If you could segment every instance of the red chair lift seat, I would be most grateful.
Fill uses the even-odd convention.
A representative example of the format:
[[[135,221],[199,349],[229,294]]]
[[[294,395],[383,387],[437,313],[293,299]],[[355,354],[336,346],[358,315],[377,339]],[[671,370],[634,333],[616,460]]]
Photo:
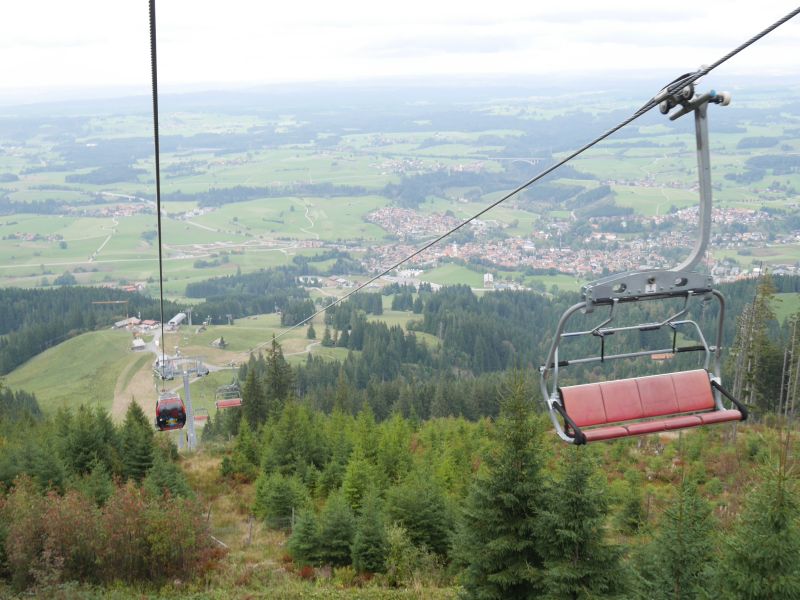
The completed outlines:
[[[242,398],[228,398],[226,399],[221,399],[216,401],[216,405],[217,409],[223,409],[241,406],[242,404]]]
[[[589,442],[676,430],[710,424],[744,420],[747,414],[742,406],[729,410],[719,409],[715,403],[712,385],[728,396],[724,390],[715,384],[704,369],[557,388],[564,411],[572,422],[567,424],[567,433],[578,439],[582,436]]]

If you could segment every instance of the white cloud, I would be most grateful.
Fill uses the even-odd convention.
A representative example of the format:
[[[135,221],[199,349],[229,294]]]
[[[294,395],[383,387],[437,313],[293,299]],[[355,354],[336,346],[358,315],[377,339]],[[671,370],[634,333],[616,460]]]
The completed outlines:
[[[257,83],[466,74],[532,74],[622,71],[661,69],[683,72],[712,61],[794,8],[792,0],[680,2],[662,6],[636,5],[620,0],[544,3],[504,0],[485,2],[410,0],[399,3],[354,0],[259,3],[246,0],[159,0],[158,5],[159,79],[165,88],[196,83]],[[149,35],[146,2],[30,0],[11,4],[0,24],[0,89],[36,87],[129,85],[149,89]],[[730,63],[735,72],[800,71],[800,16]]]

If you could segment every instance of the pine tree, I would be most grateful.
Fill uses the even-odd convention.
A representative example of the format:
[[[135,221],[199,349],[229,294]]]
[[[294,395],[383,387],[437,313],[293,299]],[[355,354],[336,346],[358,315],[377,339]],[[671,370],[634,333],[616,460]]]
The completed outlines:
[[[73,482],[73,487],[79,491],[85,496],[93,500],[97,506],[102,506],[114,492],[114,483],[104,463],[97,461],[93,467],[90,473]]]
[[[734,531],[726,542],[717,579],[721,598],[744,598],[748,600],[770,600],[778,598],[800,598],[800,503],[797,498],[796,482],[781,467],[768,474],[764,481],[751,493]]]
[[[634,534],[638,532],[645,522],[644,499],[640,478],[638,472],[630,471],[626,476],[628,479],[624,495],[621,500],[621,507],[619,512],[616,516],[616,521],[619,528],[626,534]]]
[[[263,519],[268,526],[275,529],[289,529],[291,525],[292,514],[307,507],[309,503],[308,493],[305,487],[297,477],[286,477],[277,472],[270,475],[263,473],[256,479],[255,490],[254,514]]]
[[[248,421],[243,420],[239,428],[233,451],[230,456],[224,457],[221,466],[221,474],[225,477],[236,477],[244,481],[252,481],[257,477],[260,460],[258,438],[253,433]]]
[[[288,398],[292,389],[293,381],[293,375],[291,367],[285,359],[281,347],[273,336],[272,343],[266,357],[266,368],[265,391],[268,408],[268,417],[280,414],[284,404]]]
[[[261,424],[265,422],[268,416],[268,407],[266,394],[259,376],[257,374],[255,369],[248,369],[247,378],[242,393],[242,414],[243,420],[247,421],[253,430],[257,430]]]
[[[307,509],[299,512],[290,538],[288,541],[288,548],[294,562],[300,565],[312,565],[318,563],[319,530],[318,521],[313,509]]]
[[[324,564],[329,564],[333,566],[344,566],[351,563],[351,548],[354,532],[354,518],[351,510],[343,496],[337,492],[329,496],[320,518],[319,555],[320,561]]]
[[[388,550],[388,545],[385,525],[378,495],[374,492],[369,494],[364,498],[361,510],[357,520],[351,552],[353,567],[359,572],[381,573],[385,571],[386,561]]]
[[[397,483],[411,470],[412,456],[410,450],[412,431],[410,424],[396,412],[389,420],[381,423],[380,438],[377,445],[376,462],[379,470],[389,483]]]
[[[545,593],[540,519],[540,510],[545,504],[545,480],[541,471],[544,460],[541,441],[541,429],[533,419],[533,409],[525,381],[519,373],[511,379],[508,393],[502,403],[500,418],[491,436],[495,447],[486,454],[482,468],[472,486],[466,501],[457,543],[457,554],[461,563],[466,565],[462,579],[467,598],[534,598]]]
[[[307,339],[314,340],[316,339],[316,332],[312,322],[311,324],[310,322],[306,335]]]
[[[619,596],[624,590],[619,550],[604,541],[604,526],[608,510],[604,483],[597,475],[595,466],[586,448],[569,447],[559,463],[560,479],[553,485],[548,494],[549,498],[541,521],[544,556],[546,598],[553,599],[586,600]]]
[[[733,391],[745,404],[758,405],[763,411],[775,408],[774,404],[779,395],[779,386],[774,385],[780,378],[779,366],[777,375],[773,372],[777,363],[781,362],[780,352],[772,337],[769,327],[775,320],[775,313],[772,307],[775,294],[773,278],[765,271],[759,279],[754,301],[745,307],[737,321],[737,335],[731,350],[731,358],[734,364]]]
[[[109,464],[109,459],[104,432],[97,427],[99,423],[91,409],[81,405],[78,409],[75,418],[69,421],[65,452],[66,456],[66,462],[74,474],[81,475],[89,473],[95,462],[99,460]]]
[[[417,546],[425,546],[428,550],[443,556],[448,554],[453,526],[451,514],[443,491],[430,472],[423,469],[411,472],[402,483],[389,489],[387,493],[386,512],[391,521],[399,524],[405,528],[412,542]]]
[[[645,583],[641,597],[656,600],[684,600],[702,598],[708,586],[708,570],[714,556],[713,528],[714,524],[711,518],[711,508],[698,492],[696,485],[685,480],[678,491],[676,499],[668,504],[661,519],[658,532],[652,543],[645,546],[642,554],[640,570]]]
[[[361,507],[363,498],[367,495],[369,491],[375,489],[378,477],[374,467],[363,455],[362,451],[355,451],[351,456],[344,473],[342,481],[342,492],[349,505],[354,511],[358,511]]]
[[[153,440],[154,434],[153,429],[140,406],[133,400],[128,407],[121,431],[123,470],[125,477],[140,482],[146,475],[153,463]]]
[[[334,344],[333,340],[331,336],[330,327],[326,325],[321,343],[322,347],[332,347]]]
[[[152,496],[157,498],[167,493],[173,497],[193,497],[193,493],[187,482],[185,477],[182,472],[175,463],[167,459],[161,452],[157,452],[152,467],[143,482],[144,487]]]

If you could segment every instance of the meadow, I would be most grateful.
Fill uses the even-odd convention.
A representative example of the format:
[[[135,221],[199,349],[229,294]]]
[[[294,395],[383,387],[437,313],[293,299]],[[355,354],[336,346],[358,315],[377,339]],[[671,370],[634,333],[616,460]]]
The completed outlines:
[[[419,115],[408,127],[397,127],[399,120],[371,121],[361,128],[338,125],[337,119],[324,119],[304,105],[284,110],[185,108],[172,98],[162,114],[162,135],[183,140],[162,153],[163,226],[165,291],[170,298],[183,298],[186,283],[226,274],[288,264],[295,255],[312,255],[319,251],[305,244],[391,244],[390,234],[365,219],[372,212],[393,202],[381,194],[385,186],[417,175],[444,169],[502,172],[512,155],[523,155],[528,125],[562,118],[573,108],[599,117],[619,107],[622,100],[606,95],[574,100],[575,106],[535,96],[484,99],[461,112],[464,128],[436,125],[422,108],[408,110]],[[153,282],[157,275],[157,249],[151,235],[155,229],[153,164],[142,150],[128,165],[140,170],[136,177],[108,184],[69,182],[66,177],[91,171],[83,162],[77,168],[64,163],[47,129],[40,129],[10,151],[0,153],[0,175],[6,176],[0,186],[0,197],[12,203],[55,201],[73,207],[72,213],[55,215],[18,213],[0,216],[0,285],[43,286],[69,270],[80,283],[93,285],[138,282]],[[623,136],[614,136],[575,160],[573,168],[596,179],[556,178],[553,182],[592,189],[606,182],[612,187],[616,204],[646,216],[661,215],[673,207],[691,206],[696,200],[696,160],[691,122],[686,118],[673,125],[656,121],[635,126]],[[800,149],[793,116],[772,111],[792,94],[764,98],[746,90],[743,105],[763,115],[738,122],[736,130],[711,124],[714,198],[719,206],[797,210],[789,188],[800,189],[800,173],[790,172],[744,184],[725,177],[744,172],[750,156]],[[146,116],[106,109],[87,115],[80,126],[67,122],[64,135],[85,146],[149,137],[151,131]],[[358,186],[364,193],[346,196],[290,196],[257,198],[204,210],[194,199],[174,200],[169,195],[203,193],[213,189],[322,184]],[[547,227],[550,219],[572,219],[575,213],[558,206],[535,212],[530,203],[510,201],[483,216],[498,236],[525,236]],[[449,213],[464,220],[506,193],[454,185],[420,203],[422,215]],[[431,282],[483,285],[475,273],[445,265],[433,271]],[[753,256],[770,264],[794,262],[799,254],[794,247],[752,250]],[[137,196],[133,201],[117,196],[119,203],[137,205],[145,211],[128,216],[99,216],[116,194]],[[775,147],[740,147],[744,139],[777,140]],[[471,119],[502,118],[503,126],[476,126]],[[534,175],[545,163],[521,167],[522,177]],[[352,109],[338,107],[344,124],[354,115]],[[274,131],[274,139],[262,137],[263,131]],[[205,145],[192,141],[200,138],[209,140]]]

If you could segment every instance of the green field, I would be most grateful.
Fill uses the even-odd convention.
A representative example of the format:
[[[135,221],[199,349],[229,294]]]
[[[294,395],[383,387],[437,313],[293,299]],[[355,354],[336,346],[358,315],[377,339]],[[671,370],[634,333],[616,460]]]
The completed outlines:
[[[796,293],[780,293],[775,296],[775,301],[772,306],[778,321],[783,322],[788,318],[800,312],[800,294]]]
[[[182,298],[186,284],[239,271],[246,272],[291,263],[293,255],[311,255],[323,250],[308,247],[310,242],[351,243],[368,252],[370,245],[392,243],[391,235],[365,220],[368,214],[395,201],[389,184],[402,183],[406,178],[447,171],[448,176],[464,171],[471,176],[445,183],[407,199],[424,215],[450,213],[461,220],[477,213],[509,191],[483,185],[481,173],[501,172],[512,163],[521,182],[541,166],[520,164],[528,129],[536,121],[560,117],[576,110],[596,117],[633,105],[630,98],[608,93],[570,98],[489,98],[464,104],[457,100],[458,111],[470,126],[459,132],[456,121],[440,123],[424,108],[402,105],[403,124],[389,118],[383,126],[371,117],[360,126],[347,125],[354,107],[333,106],[322,99],[316,109],[302,103],[275,113],[247,102],[232,112],[210,104],[163,114],[162,129],[165,136],[208,136],[209,143],[162,151],[164,291],[171,298]],[[146,117],[107,109],[98,112],[64,106],[65,116],[78,112],[86,119],[79,129],[64,124],[64,139],[52,136],[48,125],[32,128],[28,139],[0,139],[0,175],[13,175],[0,185],[0,197],[16,203],[55,201],[70,205],[65,215],[25,214],[0,215],[0,286],[45,287],[66,271],[72,272],[81,285],[150,281],[149,293],[156,292],[157,248],[143,233],[156,230],[152,205],[119,197],[119,204],[135,206],[148,212],[119,217],[99,216],[117,202],[116,193],[154,201],[153,158],[140,152],[127,166],[142,170],[141,173],[110,184],[66,183],[67,176],[93,169],[85,160],[73,168],[59,145],[72,136],[79,147],[152,135]],[[559,178],[553,182],[590,189],[609,182],[619,206],[632,208],[640,216],[664,215],[672,207],[690,206],[696,202],[696,148],[690,119],[673,128],[666,122],[630,128],[626,136],[613,136],[577,158],[571,166],[596,178]],[[711,122],[711,153],[716,205],[783,209],[795,214],[800,173],[789,170],[777,176],[769,168],[762,179],[746,185],[725,177],[747,171],[747,161],[754,156],[797,152],[800,148],[790,91],[780,96],[754,94],[742,104],[754,112],[750,118],[738,117],[735,128],[715,128]],[[524,209],[532,206],[524,197],[511,199],[482,216],[494,236],[529,236],[533,231],[544,230],[552,219],[568,220],[575,216],[572,205],[544,202],[541,215]],[[189,216],[202,206],[195,194],[241,186],[265,190],[265,197],[225,204],[226,198],[216,198],[224,203]],[[431,272],[431,282],[482,287],[481,274],[446,265]],[[793,247],[751,248],[753,260],[774,264],[800,259],[800,251]],[[291,195],[298,186],[319,184],[358,186],[351,196]],[[741,149],[743,138],[768,138],[776,142]],[[226,146],[224,136],[240,136],[244,142],[251,133],[255,142]],[[524,280],[575,289],[577,285],[540,278]],[[473,127],[488,115],[503,116],[483,129]],[[172,200],[169,195],[181,191],[188,199]],[[46,118],[58,122],[59,114],[48,111]],[[269,142],[255,136],[270,131]],[[270,197],[279,188],[287,197]]]
[[[689,190],[662,188],[654,188],[627,186],[613,186],[612,190],[616,193],[615,200],[616,204],[623,207],[632,207],[636,214],[647,216],[666,215],[671,207],[682,208],[698,204],[697,196]]]
[[[421,280],[444,285],[465,284],[475,288],[483,288],[483,274],[471,270],[463,266],[454,264],[446,264],[429,271],[425,271],[420,277]]]
[[[96,406],[110,411],[115,419],[123,418],[125,408],[134,396],[142,404],[148,414],[152,411],[151,400],[155,397],[156,385],[151,369],[155,357],[151,352],[135,353],[130,350],[131,334],[123,330],[103,330],[80,335],[45,351],[5,376],[5,384],[14,389],[23,389],[35,394],[44,412],[52,412],[61,407],[75,408],[81,404]],[[194,406],[214,412],[214,393],[218,386],[231,381],[232,371],[225,368],[247,360],[250,350],[269,347],[272,336],[286,331],[275,313],[236,320],[234,325],[211,326],[205,331],[197,333],[198,327],[184,326],[178,333],[166,333],[166,347],[171,354],[177,345],[185,356],[202,356],[206,364],[224,368],[201,378],[190,378]],[[306,349],[314,355],[330,360],[344,360],[349,352],[344,348],[324,348],[313,340],[307,340],[305,326],[296,329],[279,340],[287,360],[294,365],[307,360]],[[386,320],[390,325],[408,320],[407,313],[389,311]],[[212,348],[210,342],[222,336],[229,345],[224,350]],[[167,389],[177,389],[183,386],[178,378],[163,384]],[[436,343],[435,337],[418,333],[430,346]],[[320,339],[324,328],[320,317],[315,325]]]

